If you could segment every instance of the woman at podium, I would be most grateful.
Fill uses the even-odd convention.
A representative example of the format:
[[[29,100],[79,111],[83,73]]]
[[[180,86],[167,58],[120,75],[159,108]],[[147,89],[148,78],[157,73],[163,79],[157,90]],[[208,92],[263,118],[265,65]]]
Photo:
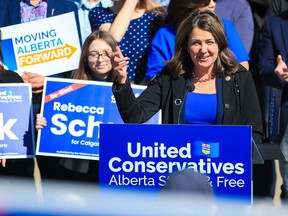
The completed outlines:
[[[121,51],[118,47],[117,51],[109,54],[115,71],[117,75],[112,88],[117,104],[121,116],[126,123],[143,123],[147,121],[156,113],[160,110],[162,111],[162,124],[209,124],[238,125],[252,125],[254,142],[261,142],[262,136],[261,112],[253,79],[250,72],[248,71],[236,61],[234,54],[229,50],[223,25],[219,17],[212,12],[207,10],[200,10],[193,13],[182,22],[177,31],[175,53],[172,58],[163,69],[149,84],[145,91],[137,98],[133,94],[129,79],[127,77],[127,69],[129,62],[127,58],[123,56]]]

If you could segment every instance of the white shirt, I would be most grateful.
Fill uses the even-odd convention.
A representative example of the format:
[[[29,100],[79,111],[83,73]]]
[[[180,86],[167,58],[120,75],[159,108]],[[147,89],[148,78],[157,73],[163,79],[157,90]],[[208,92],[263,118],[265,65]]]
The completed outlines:
[[[92,8],[97,7],[104,7],[102,8],[112,7],[113,5],[113,1],[111,0],[101,0],[97,2],[91,2],[87,0],[69,0],[75,3],[78,7],[78,13],[80,28],[81,34],[81,38],[82,44],[83,44],[86,38],[91,32],[91,28],[89,18],[89,12]]]

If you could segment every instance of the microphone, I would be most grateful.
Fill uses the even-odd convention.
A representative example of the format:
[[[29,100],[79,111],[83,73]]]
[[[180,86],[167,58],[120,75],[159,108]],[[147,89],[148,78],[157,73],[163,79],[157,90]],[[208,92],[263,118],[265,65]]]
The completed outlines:
[[[195,88],[194,84],[190,83],[186,85],[185,93],[182,101],[180,107],[179,111],[178,116],[177,124],[180,124],[180,120],[182,111],[185,103],[186,101],[187,96],[189,92],[193,92],[195,89]],[[180,100],[179,98],[178,100]]]
[[[186,86],[186,93],[187,91],[186,95],[188,92],[193,92],[195,90],[195,86],[192,84],[190,84]]]

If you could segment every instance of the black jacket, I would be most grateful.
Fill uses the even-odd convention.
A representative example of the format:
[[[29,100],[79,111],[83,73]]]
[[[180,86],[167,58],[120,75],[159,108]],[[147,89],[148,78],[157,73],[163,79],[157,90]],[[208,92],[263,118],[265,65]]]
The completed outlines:
[[[150,82],[148,86],[138,98],[135,98],[129,80],[117,91],[117,84],[114,82],[112,90],[116,100],[119,111],[124,122],[129,123],[143,123],[147,121],[156,113],[161,109],[162,113],[162,124],[176,124],[184,122],[181,114],[181,110],[185,101],[185,92],[189,91],[189,80],[182,76],[180,78],[176,79],[171,76],[166,67],[161,74],[158,75]],[[217,77],[217,99],[218,103],[217,114],[217,124],[228,125],[251,125],[252,127],[253,137],[256,142],[261,142],[263,135],[262,127],[261,112],[255,86],[250,72],[243,67],[241,65],[238,70],[234,75],[221,77]]]
[[[22,83],[24,82],[20,75],[18,73],[11,71],[5,70],[7,71],[0,72],[0,83]]]

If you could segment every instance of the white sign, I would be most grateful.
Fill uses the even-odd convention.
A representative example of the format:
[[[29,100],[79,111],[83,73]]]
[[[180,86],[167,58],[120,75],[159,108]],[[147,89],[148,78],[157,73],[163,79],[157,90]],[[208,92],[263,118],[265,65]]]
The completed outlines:
[[[2,28],[1,27],[2,35],[2,45],[4,64],[9,69],[18,72],[21,76],[25,70],[27,71],[47,76],[59,73],[76,69],[78,66],[81,48],[74,12],[70,12],[65,14],[31,22],[19,24]]]

